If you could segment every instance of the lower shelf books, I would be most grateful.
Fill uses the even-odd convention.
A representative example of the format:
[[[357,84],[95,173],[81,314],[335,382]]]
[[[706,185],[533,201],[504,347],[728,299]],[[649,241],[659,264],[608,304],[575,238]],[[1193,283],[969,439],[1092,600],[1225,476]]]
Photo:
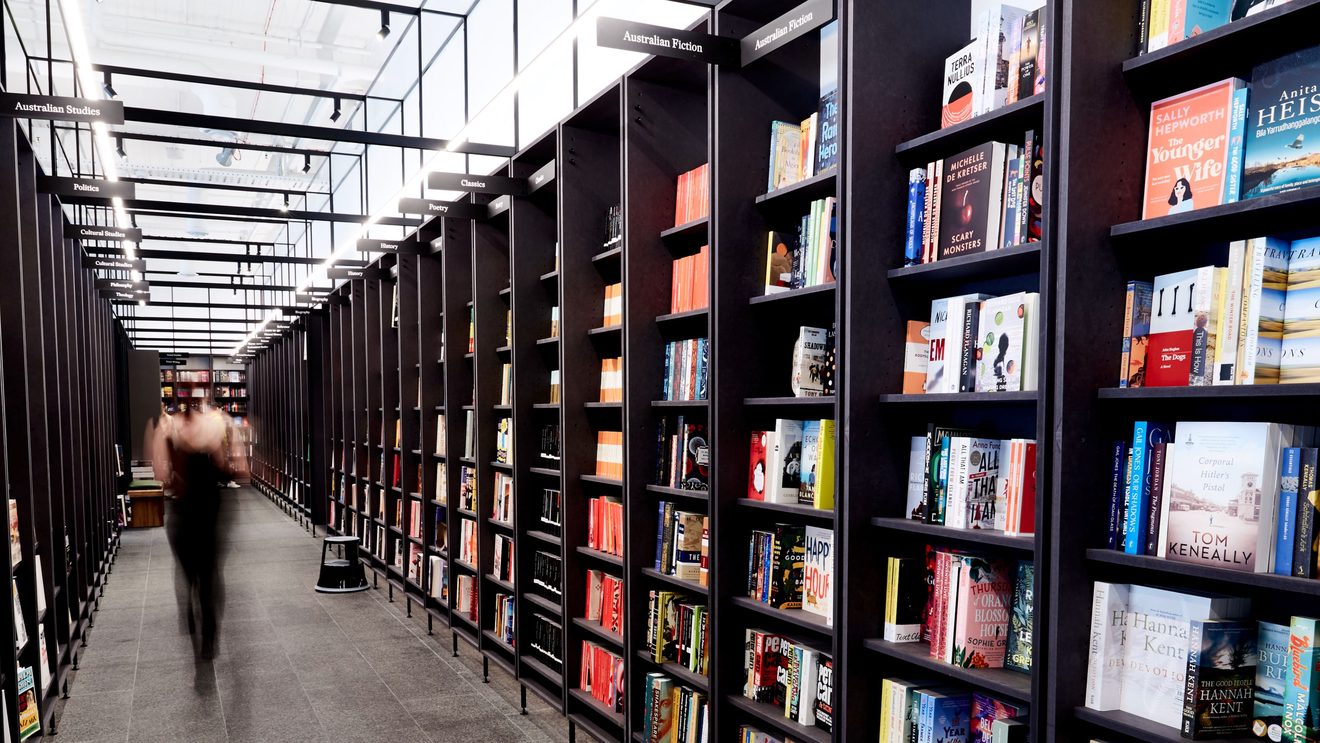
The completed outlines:
[[[648,595],[647,651],[656,663],[674,663],[700,675],[707,675],[709,671],[709,638],[708,634],[709,612],[706,605],[691,600],[673,591],[651,590]]]
[[[623,611],[623,580],[599,570],[589,569],[586,576],[586,604],[584,618],[589,621],[599,623],[601,627],[611,632],[622,635],[624,618]]]
[[[654,569],[659,572],[706,585],[708,574],[705,568],[708,563],[708,517],[703,513],[680,510],[675,503],[667,501],[658,502],[656,545]]]
[[[1005,439],[978,437],[967,430],[930,424],[925,437],[912,437],[907,488],[906,517],[952,528],[997,530],[1012,536],[1033,534],[1035,530],[1036,474],[1036,442],[1029,439]]]
[[[497,420],[496,431],[496,447],[495,462],[503,464],[513,464],[513,422],[511,417],[502,417]]]
[[[537,550],[532,554],[533,584],[557,596],[562,595],[562,564],[559,557],[545,551]]]
[[[478,564],[478,550],[477,545],[478,531],[476,522],[471,519],[461,518],[460,523],[461,537],[460,541],[459,560],[474,566]]]
[[[588,499],[588,533],[587,546],[592,549],[623,557],[624,528],[623,503],[618,497],[601,496]]]
[[[504,472],[496,472],[494,477],[493,498],[491,518],[502,523],[511,525],[513,521],[514,493],[514,480],[512,475]]]
[[[502,641],[511,646],[515,646],[515,600],[513,594],[497,593],[494,598],[494,622],[493,631]]]
[[[1025,742],[1027,706],[1007,702],[984,694],[969,692],[960,688],[924,680],[886,678],[882,681],[879,743],[907,743],[914,740],[968,741]],[[1004,737],[999,736],[1002,728]]]
[[[541,433],[539,447],[539,458],[543,464],[559,462],[561,458],[560,437],[560,429],[558,423],[550,423],[541,425]],[[559,400],[552,400],[553,403]]]
[[[801,725],[818,727],[827,732],[831,731],[833,720],[833,666],[831,657],[806,645],[797,643],[786,637],[755,629],[747,629],[745,637],[744,696],[760,703],[771,704],[783,710],[785,717]]]
[[[34,734],[40,731],[40,712],[36,699],[33,669],[29,666],[25,666],[18,669],[17,676],[17,702],[18,724],[20,740],[25,740]],[[6,719],[6,728],[8,724]]]
[[[835,455],[837,439],[835,422],[831,419],[805,421],[777,419],[773,430],[752,431],[749,452],[748,499],[771,502],[806,505],[823,510],[832,510],[834,506],[835,482]]]
[[[1040,317],[1038,292],[1019,292],[999,297],[983,294],[968,294],[934,300],[931,304],[929,323],[926,330],[931,349],[926,364],[925,393],[968,393],[1034,391],[1038,385]],[[905,373],[915,373],[911,366],[920,362],[913,359],[905,362]]]
[[[460,469],[460,484],[458,508],[473,512],[477,511],[477,481],[475,468],[463,465]]]
[[[600,477],[618,479],[623,479],[623,433],[619,431],[597,431],[596,461],[594,474]]]
[[[448,605],[449,601],[449,568],[448,563],[445,559],[434,555],[429,557],[429,578],[430,582],[429,595],[441,604]]]
[[[454,610],[474,622],[478,621],[478,603],[477,598],[478,582],[475,576],[460,574],[456,576],[456,585],[457,599]]]
[[[1251,600],[1208,593],[1178,592],[1134,584],[1098,582],[1094,582],[1085,706],[1102,711],[1119,710],[1173,728],[1181,728],[1186,690],[1192,623],[1242,619],[1250,615]],[[1244,647],[1227,647],[1229,661],[1245,658]],[[1249,655],[1256,656],[1254,637]]]
[[[407,578],[418,586],[422,585],[424,565],[424,557],[423,548],[419,545],[415,543],[409,542],[408,549]]]
[[[671,401],[696,401],[708,399],[709,343],[707,338],[695,338],[668,342],[665,347],[662,387],[662,400]]]
[[[624,662],[619,656],[589,641],[583,641],[579,682],[579,689],[588,693],[608,709],[618,712],[624,712]]]
[[[704,694],[678,684],[663,673],[648,673],[645,679],[642,740],[648,743],[701,743],[706,740],[708,719],[708,700]]]
[[[767,236],[765,291],[767,295],[833,282],[836,278],[838,263],[835,253],[837,228],[837,200],[833,197],[815,200],[810,204],[808,213],[802,216],[796,231],[771,231]]]
[[[495,534],[494,539],[493,566],[493,574],[500,580],[510,583],[514,582],[514,542],[512,538],[503,534]]]
[[[561,491],[557,489],[546,488],[541,491],[541,509],[537,528],[544,530],[553,535],[559,536],[562,523],[562,502]]]
[[[656,448],[657,473],[656,484],[677,489],[700,491],[708,490],[712,453],[705,423],[693,417],[680,415],[675,418],[662,417],[658,425]]]
[[[531,617],[531,635],[528,645],[539,652],[542,657],[558,664],[562,664],[563,660],[562,650],[563,644],[563,627],[557,622],[534,612]]]
[[[748,566],[747,593],[749,597],[778,609],[801,609],[823,617],[832,624],[834,559],[832,530],[817,527],[779,523],[767,530],[752,530],[748,544]]]
[[[671,281],[671,313],[681,313],[705,308],[709,306],[709,246],[703,245],[696,254],[686,256],[675,259],[672,264]],[[682,220],[676,224],[682,224],[690,220]]]

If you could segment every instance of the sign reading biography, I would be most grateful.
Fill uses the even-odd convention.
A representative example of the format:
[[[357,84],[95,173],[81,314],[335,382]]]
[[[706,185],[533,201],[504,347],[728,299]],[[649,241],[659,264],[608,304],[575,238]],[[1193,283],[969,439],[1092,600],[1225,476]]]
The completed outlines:
[[[378,268],[332,267],[327,269],[327,275],[330,280],[380,280],[388,277],[388,271]]]
[[[597,22],[597,42],[599,46],[675,58],[693,60],[714,64],[731,64],[736,62],[738,57],[738,40],[692,31],[606,17],[598,17]]]
[[[808,0],[802,4],[777,18],[741,40],[741,64],[745,66],[758,59],[765,56],[812,31],[819,28],[834,19],[834,0]]]
[[[95,288],[99,290],[109,289],[131,291],[144,291],[149,290],[149,286],[148,282],[142,281],[135,281],[124,279],[99,278],[95,280]]]
[[[9,93],[0,93],[0,115],[7,117],[85,122],[102,122],[106,124],[124,124],[124,107],[121,101]]]
[[[356,247],[359,252],[376,252],[413,254],[417,252],[416,242],[412,240],[395,240],[367,239],[357,239]]]
[[[133,227],[127,228],[122,228],[111,226],[87,225],[70,225],[71,238],[83,240],[91,240],[129,242],[137,243],[142,241],[143,233],[141,229]]]
[[[486,208],[468,203],[441,201],[406,197],[399,199],[398,208],[400,213],[407,214],[417,214],[446,217],[460,219],[477,219],[485,216]]]
[[[67,196],[100,198],[109,199],[114,198],[133,199],[135,195],[135,184],[123,181],[110,181],[81,178],[69,178],[42,176],[39,182],[40,190],[44,193]]]
[[[527,181],[517,178],[491,175],[481,176],[455,173],[433,172],[428,175],[428,187],[437,190],[459,191],[490,194],[521,195],[527,191]]]
[[[142,272],[146,271],[145,260],[141,259],[132,259],[91,256],[83,256],[82,261],[82,267],[86,268],[112,270],[126,270]]]

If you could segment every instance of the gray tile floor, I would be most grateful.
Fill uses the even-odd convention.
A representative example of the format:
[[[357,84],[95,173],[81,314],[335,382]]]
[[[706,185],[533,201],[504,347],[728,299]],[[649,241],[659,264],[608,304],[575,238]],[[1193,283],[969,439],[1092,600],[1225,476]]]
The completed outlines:
[[[451,656],[449,631],[437,622],[435,635],[427,636],[424,612],[407,619],[402,600],[389,604],[384,588],[344,596],[314,593],[321,544],[257,492],[245,488],[226,492],[226,507],[232,523],[225,541],[226,604],[217,659],[196,665],[189,639],[181,627],[173,587],[174,561],[163,529],[126,531],[84,654],[59,717],[58,739],[67,743],[82,741],[393,741],[562,743],[567,740],[567,720],[529,692],[529,715],[519,714],[517,682],[492,664],[490,684],[483,683],[479,653],[461,641],[458,659]]]

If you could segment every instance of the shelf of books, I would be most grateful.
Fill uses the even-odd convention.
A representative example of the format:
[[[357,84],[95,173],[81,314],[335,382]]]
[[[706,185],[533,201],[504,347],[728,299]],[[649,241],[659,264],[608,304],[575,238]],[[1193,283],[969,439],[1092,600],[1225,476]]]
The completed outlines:
[[[3,404],[0,409],[5,437],[5,494],[0,497],[0,511],[6,515],[10,547],[3,561],[12,583],[0,610],[9,618],[0,631],[0,715],[8,741],[53,733],[56,699],[71,688],[71,670],[78,664],[119,539],[118,496],[128,481],[118,476],[129,469],[122,452],[128,440],[126,402],[119,394],[128,368],[129,337],[113,315],[110,301],[97,291],[95,272],[83,266],[85,244],[65,231],[65,208],[55,196],[39,192],[40,166],[18,122],[0,122],[0,251],[12,286],[0,299],[0,332],[3,336]],[[89,207],[76,207],[68,216],[83,224],[100,223],[106,213]]]
[[[217,382],[247,380],[250,374],[253,393],[253,415],[250,422],[244,417],[252,432],[251,471],[253,485],[301,524],[308,527],[325,519],[319,518],[312,511],[323,512],[323,503],[310,494],[323,492],[327,480],[323,471],[325,439],[317,434],[312,420],[324,420],[321,374],[304,356],[323,353],[324,320],[321,315],[309,315],[292,323],[269,342],[268,351],[252,361],[247,371],[217,370],[210,372]]]
[[[560,127],[556,167],[560,216],[559,303],[561,434],[562,579],[567,637],[564,670],[571,686],[566,709],[574,726],[581,720],[621,738],[625,736],[625,695],[627,630],[624,620],[624,474],[624,339],[622,316],[626,248],[622,227],[620,83],[614,83],[567,118]]]
[[[511,286],[516,302],[513,308],[511,369],[513,428],[513,481],[516,485],[513,551],[517,594],[517,675],[521,683],[561,711],[566,706],[565,616],[562,570],[563,529],[560,469],[560,422],[559,344],[538,342],[559,337],[558,227],[557,132],[552,131],[523,149],[511,162],[510,175],[527,182],[526,193],[511,199]]]

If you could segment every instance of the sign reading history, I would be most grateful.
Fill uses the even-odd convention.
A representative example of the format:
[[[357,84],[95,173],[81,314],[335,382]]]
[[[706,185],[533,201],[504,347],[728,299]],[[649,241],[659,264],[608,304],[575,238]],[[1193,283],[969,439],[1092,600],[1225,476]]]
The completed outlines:
[[[101,198],[108,199],[115,198],[132,199],[135,195],[135,184],[122,181],[110,181],[82,178],[69,178],[42,176],[39,181],[40,190],[44,193],[66,196]]]
[[[433,172],[428,175],[428,187],[437,190],[460,191],[490,194],[521,195],[527,191],[527,181],[517,178],[490,175],[484,176],[454,173]]]
[[[741,62],[744,66],[778,49],[833,20],[834,16],[834,0],[809,0],[741,39]]]
[[[387,271],[377,268],[333,267],[327,269],[327,275],[330,280],[378,280],[386,278],[389,275]]]
[[[358,239],[356,245],[358,251],[365,252],[408,253],[417,253],[415,240],[396,240],[366,239]]]
[[[146,271],[145,260],[141,259],[131,259],[94,256],[83,256],[82,261],[82,267],[95,269],[118,270],[126,270],[142,272]]]
[[[74,239],[128,242],[141,242],[143,238],[142,229],[133,227],[123,228],[111,226],[89,225],[72,225],[68,228],[72,234],[65,235]]]
[[[102,122],[108,124],[124,124],[124,107],[121,101],[36,95],[15,93],[0,93],[0,115],[13,118],[23,118],[85,122]]]
[[[704,33],[600,16],[597,20],[597,45],[606,47],[675,58],[695,60],[712,64],[730,64],[736,62],[738,55],[738,44],[737,40]]]
[[[463,219],[476,219],[486,216],[486,207],[465,203],[422,199],[406,197],[399,199],[398,209],[400,213],[409,214],[418,214]]]

